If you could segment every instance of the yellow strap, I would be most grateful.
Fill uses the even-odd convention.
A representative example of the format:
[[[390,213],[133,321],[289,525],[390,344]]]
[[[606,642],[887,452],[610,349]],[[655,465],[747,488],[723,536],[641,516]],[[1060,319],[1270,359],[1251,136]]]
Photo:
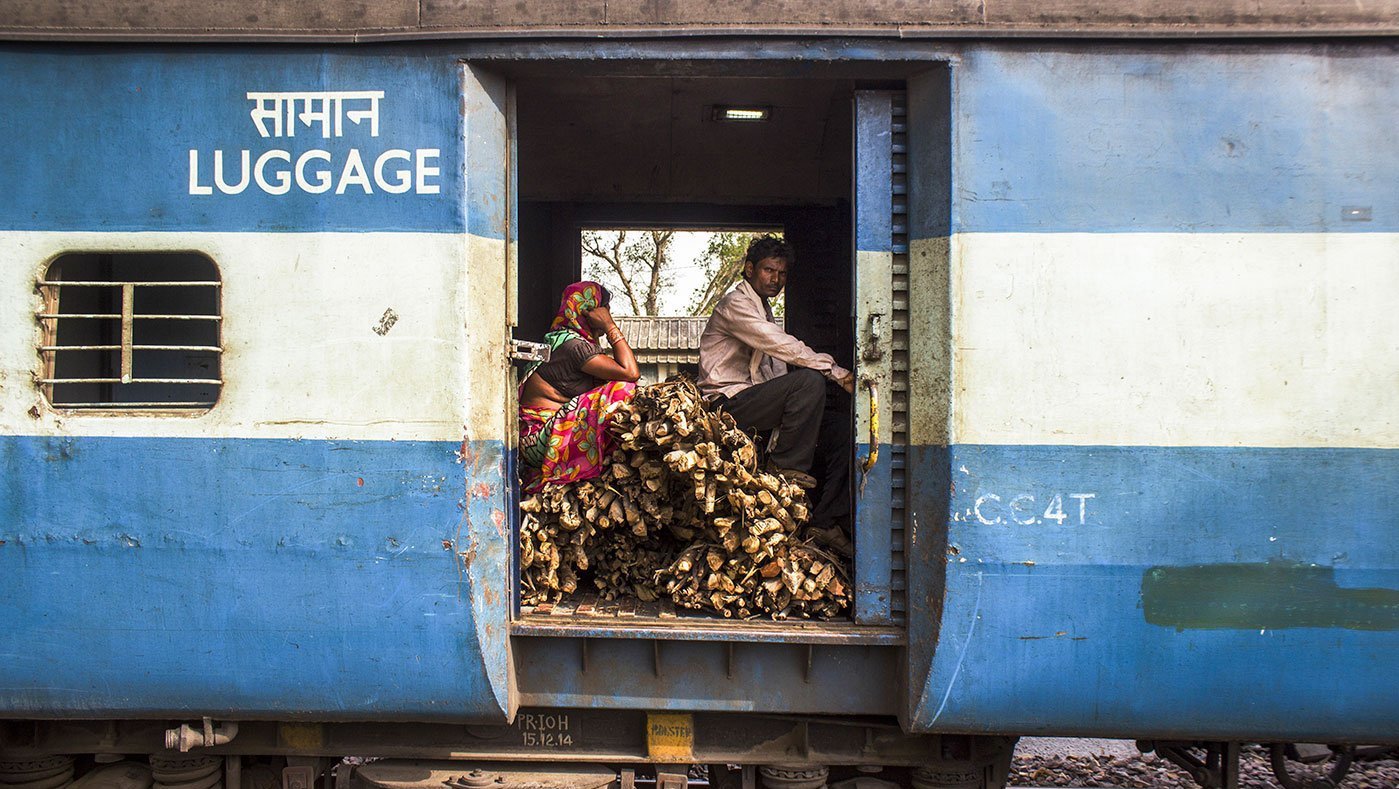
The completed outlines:
[[[873,377],[866,377],[861,380],[870,391],[870,420],[869,437],[870,451],[861,462],[861,476],[860,495],[863,496],[868,473],[878,463],[879,449],[879,403],[877,386]]]

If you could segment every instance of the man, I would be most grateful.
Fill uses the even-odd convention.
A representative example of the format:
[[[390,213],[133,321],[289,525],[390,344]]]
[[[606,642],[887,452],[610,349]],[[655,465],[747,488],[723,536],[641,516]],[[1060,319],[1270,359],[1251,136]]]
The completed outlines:
[[[854,374],[835,363],[829,354],[819,353],[786,332],[775,322],[769,302],[784,289],[788,270],[795,257],[791,246],[781,239],[766,235],[751,242],[744,259],[743,280],[718,302],[700,339],[699,387],[709,401],[731,414],[741,428],[751,431],[777,430],[776,441],[769,456],[769,466],[805,489],[816,487],[813,469],[823,476],[821,495],[813,512],[813,524],[826,529],[848,513],[849,460],[848,427],[837,414],[826,418],[827,379],[853,394]],[[820,465],[812,469],[818,455],[818,439],[823,439]]]

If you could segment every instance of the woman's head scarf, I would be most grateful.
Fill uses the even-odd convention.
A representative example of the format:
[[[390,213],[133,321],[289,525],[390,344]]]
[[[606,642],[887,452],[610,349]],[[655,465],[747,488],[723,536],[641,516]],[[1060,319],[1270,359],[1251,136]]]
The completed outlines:
[[[600,283],[589,281],[580,281],[567,286],[563,292],[559,308],[552,322],[546,338],[552,349],[556,349],[559,345],[575,336],[592,341],[597,341],[585,316],[586,311],[607,305],[607,291]],[[555,342],[552,336],[564,331],[570,335]]]
[[[551,352],[556,351],[567,341],[580,338],[596,343],[597,339],[586,317],[586,312],[601,306],[607,306],[610,300],[608,291],[601,284],[591,281],[579,281],[564,288],[559,308],[544,338]],[[534,362],[526,367],[521,381],[528,379],[542,363]]]

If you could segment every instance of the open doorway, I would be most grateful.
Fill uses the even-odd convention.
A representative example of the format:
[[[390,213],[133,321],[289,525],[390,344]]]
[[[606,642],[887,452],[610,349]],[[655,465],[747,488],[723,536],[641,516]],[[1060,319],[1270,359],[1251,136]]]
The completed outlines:
[[[617,244],[623,231],[654,244],[668,233],[671,245],[683,234],[749,234],[779,231],[796,252],[782,303],[784,329],[849,370],[855,367],[851,141],[854,130],[854,81],[837,79],[787,79],[555,76],[525,76],[516,81],[519,223],[518,338],[538,340],[546,330],[565,286],[580,279]],[[557,603],[524,610],[524,619],[626,616],[622,623],[687,613],[634,600],[599,601],[584,590]],[[697,356],[702,316],[651,315],[653,319],[683,317],[694,324],[693,345],[683,349],[686,359]],[[763,120],[725,120],[724,107],[762,108]],[[848,424],[854,409],[849,396],[828,400]],[[693,308],[697,295],[693,291],[680,299]],[[627,296],[628,312],[645,303]]]
[[[643,228],[753,230],[781,229],[799,256],[785,291],[791,331],[814,347],[849,361],[851,350],[851,185],[852,81],[679,77],[549,77],[517,78],[519,202],[519,335],[544,332],[563,287],[582,276],[581,231],[599,228]],[[716,107],[755,106],[771,109],[764,122],[726,122],[715,118]]]

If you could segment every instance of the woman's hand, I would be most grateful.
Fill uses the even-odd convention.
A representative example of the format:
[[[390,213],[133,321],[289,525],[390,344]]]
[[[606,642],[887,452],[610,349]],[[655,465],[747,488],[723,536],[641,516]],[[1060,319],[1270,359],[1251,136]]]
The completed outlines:
[[[599,338],[605,337],[612,348],[611,355],[604,353],[597,354],[583,364],[582,369],[597,378],[634,382],[639,379],[640,371],[630,346],[619,327],[615,323],[608,308],[598,307],[586,312],[585,316],[594,331],[594,335]]]
[[[603,336],[616,325],[608,308],[599,306],[585,312],[585,318],[593,330],[595,336]]]

